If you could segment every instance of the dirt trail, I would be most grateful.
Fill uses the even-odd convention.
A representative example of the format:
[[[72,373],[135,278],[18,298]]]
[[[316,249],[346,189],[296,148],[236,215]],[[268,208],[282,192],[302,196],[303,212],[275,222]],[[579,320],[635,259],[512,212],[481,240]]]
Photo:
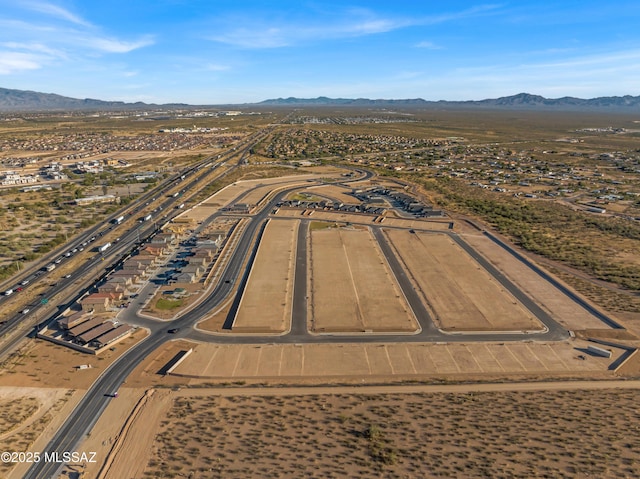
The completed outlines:
[[[501,383],[458,384],[426,385],[351,386],[293,387],[272,388],[256,387],[206,388],[184,389],[180,391],[179,396],[219,396],[223,397],[242,396],[286,396],[336,394],[365,394],[369,395],[382,394],[446,393],[488,392],[507,391],[546,391],[571,390],[640,389],[640,380],[620,380],[604,381],[568,381]]]

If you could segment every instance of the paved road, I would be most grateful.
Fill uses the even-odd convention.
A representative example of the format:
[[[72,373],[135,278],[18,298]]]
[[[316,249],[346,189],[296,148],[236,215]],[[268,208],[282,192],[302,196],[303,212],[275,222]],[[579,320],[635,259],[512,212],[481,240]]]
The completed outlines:
[[[513,256],[535,272],[543,279],[547,281],[566,295],[573,301],[613,329],[624,329],[624,327],[611,318],[588,303],[550,275],[534,264],[506,243],[487,231],[483,231],[483,234],[495,243],[507,251]]]
[[[447,335],[436,329],[396,258],[381,234],[380,227],[374,227],[374,232],[389,263],[411,305],[417,313],[422,329],[417,335],[376,335],[341,336],[308,334],[306,323],[306,239],[309,221],[303,221],[298,232],[298,243],[294,301],[293,305],[294,317],[290,333],[282,336],[259,336],[255,337],[223,334],[214,335],[190,329],[196,322],[217,308],[231,293],[237,278],[241,275],[247,276],[252,264],[252,260],[242,269],[248,254],[251,250],[254,254],[258,244],[253,240],[264,224],[273,206],[291,191],[301,187],[295,187],[280,192],[257,214],[250,219],[240,239],[221,276],[220,282],[213,289],[208,297],[183,316],[170,322],[159,322],[138,318],[149,324],[151,332],[149,336],[128,351],[99,377],[80,402],[46,448],[47,452],[73,451],[98,419],[112,398],[107,396],[118,390],[136,366],[164,343],[177,337],[188,337],[193,339],[233,344],[300,343],[362,343],[375,342],[476,341],[498,340],[503,341],[518,341],[523,339],[523,334],[481,334]],[[54,463],[39,463],[32,466],[25,478],[53,478],[62,465]],[[566,333],[553,326],[549,332],[525,335],[525,339],[563,339]],[[181,332],[176,335],[167,335],[169,328],[180,328]],[[236,294],[237,301],[242,294]],[[241,283],[240,292],[245,287]]]
[[[122,356],[99,377],[49,443],[45,450],[49,452],[73,451],[98,419],[109,402],[114,399],[108,395],[118,390],[136,366],[161,345],[179,335],[167,335],[169,328],[180,328],[185,330],[220,305],[231,292],[236,279],[240,274],[247,255],[252,245],[254,236],[260,226],[263,225],[273,206],[291,191],[301,187],[294,187],[279,193],[257,214],[249,221],[222,275],[219,283],[205,300],[192,309],[189,313],[169,323],[153,325],[150,335]],[[47,478],[54,477],[63,464],[39,462],[33,465],[24,478]],[[230,342],[236,342],[237,337],[225,337]],[[250,263],[244,271],[250,270]]]
[[[555,321],[530,298],[454,233],[446,232],[453,239],[491,274],[544,324],[547,330],[542,332],[512,332],[446,333],[439,330],[434,324],[420,297],[384,236],[382,232],[382,226],[371,226],[373,233],[420,325],[420,331],[416,333],[398,334],[375,333],[355,335],[333,334],[310,334],[307,327],[307,248],[308,220],[302,220],[298,234],[291,331],[283,335],[264,335],[256,336],[246,335],[214,334],[199,330],[186,331],[183,336],[197,341],[233,344],[270,344],[276,342],[281,344],[310,343],[439,342],[504,341],[521,341],[525,340],[556,341],[565,340],[570,336],[568,331]],[[239,304],[244,287],[240,287],[234,300],[235,307]],[[224,327],[229,329],[235,316],[235,311],[227,317],[228,324]],[[245,273],[246,277],[252,264],[250,260]]]
[[[289,334],[295,337],[301,337],[307,334],[308,327],[307,308],[307,240],[309,220],[302,220],[298,226],[296,260],[294,273],[291,328]]]

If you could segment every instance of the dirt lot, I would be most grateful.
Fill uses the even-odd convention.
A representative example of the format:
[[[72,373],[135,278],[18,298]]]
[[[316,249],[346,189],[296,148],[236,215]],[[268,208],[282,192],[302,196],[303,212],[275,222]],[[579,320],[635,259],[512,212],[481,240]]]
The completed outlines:
[[[291,183],[297,183],[304,184],[306,180],[323,178],[323,175],[317,174],[303,174],[290,176],[239,181],[227,186],[214,194],[196,206],[190,209],[178,217],[184,220],[191,219],[196,223],[200,223],[223,207],[231,204],[238,198],[239,202],[243,203],[256,204],[262,199],[271,191],[281,186]],[[260,188],[244,197],[240,198],[243,195],[250,189],[264,184],[264,188]]]
[[[319,230],[312,230],[310,234],[309,262],[309,330],[315,332],[344,331],[386,331],[413,332],[418,329],[417,323],[379,248],[370,231],[363,229],[326,228]]]
[[[171,406],[172,392],[168,390],[150,390],[130,388],[120,388],[118,400],[110,403],[92,430],[88,439],[82,443],[81,451],[95,451],[98,463],[88,465],[83,471],[86,477],[101,478],[121,478],[140,477],[148,461],[154,437],[154,427],[148,427],[153,424],[157,425]],[[75,466],[69,466],[66,471],[71,472],[82,470]]]
[[[465,252],[447,235],[420,233],[413,234],[408,231],[385,230],[385,233],[398,253],[409,273],[433,312],[435,321],[439,328],[448,331],[530,331],[541,330],[542,326],[532,313],[527,310],[486,271]]]
[[[610,378],[609,365],[620,357],[621,351],[614,349],[613,359],[606,359],[587,355],[584,360],[577,359],[588,343],[580,339],[565,343],[463,344],[271,345],[232,345],[196,344],[183,341],[172,341],[148,358],[127,380],[127,387],[121,388],[118,400],[110,404],[85,443],[78,450],[97,452],[98,463],[83,470],[90,477],[96,477],[105,460],[108,464],[105,477],[121,478],[125,468],[130,477],[142,477],[143,472],[161,466],[174,475],[181,468],[200,468],[199,458],[210,457],[193,449],[193,442],[204,444],[212,439],[191,424],[192,414],[206,414],[208,419],[196,421],[210,433],[219,436],[220,419],[215,402],[245,404],[245,395],[281,397],[291,393],[282,388],[227,392],[224,388],[202,392],[199,387],[202,382],[241,383],[245,382],[319,384],[336,381],[378,384],[390,380],[433,380],[440,381],[513,377],[542,377],[557,376]],[[79,392],[67,399],[71,393],[54,387],[61,380],[87,387],[99,371],[99,366],[83,371],[72,371],[78,359],[88,357],[38,340],[36,347],[23,353],[35,362],[49,360],[49,367],[61,372],[39,389],[20,387],[0,388],[0,407],[15,413],[31,406],[28,399],[17,405],[16,398],[35,398],[42,412],[51,411],[48,405],[58,397],[66,402],[56,402],[53,411],[61,410],[30,438],[39,437],[28,450],[41,450],[51,433],[80,397]],[[326,422],[325,418],[305,413],[310,423],[297,425],[300,418],[296,413],[287,414],[269,401],[255,400],[252,429],[268,436],[261,444],[268,451],[275,447],[273,425],[262,424],[260,418],[283,413],[287,426],[306,431]],[[300,411],[306,411],[307,405],[321,397],[325,403],[340,395],[331,389],[316,386],[297,393],[307,395],[295,398]],[[196,377],[164,376],[156,374],[176,352],[194,346],[194,352],[178,369],[178,373]],[[462,393],[463,403],[452,399],[456,394],[448,393],[421,400],[423,406],[464,404],[476,408],[478,399],[474,394]],[[247,449],[252,433],[242,434],[227,441],[248,441],[234,453],[214,463],[233,476],[237,465],[225,462],[246,453],[256,454],[252,446]],[[391,411],[401,408],[410,395],[398,395],[397,402],[378,387],[365,396],[367,401],[383,401]],[[18,364],[3,382],[23,386],[31,381],[26,364]],[[212,403],[208,407],[192,401],[192,407],[175,416],[171,408],[204,394]],[[168,429],[174,431],[173,438],[181,444],[184,460],[174,461],[174,446],[159,443],[169,438],[161,434]],[[314,463],[324,477],[330,476],[331,453],[316,457]],[[412,455],[396,454],[397,462],[388,463],[387,473],[395,476],[401,472],[394,465],[406,464]],[[342,410],[344,424],[361,416],[346,404],[336,406],[335,411]],[[30,417],[22,420],[21,430],[29,432],[29,424],[42,424],[31,409]],[[447,421],[446,434],[471,434],[465,429],[459,430],[455,422]],[[298,436],[289,431],[289,442],[278,441],[287,450],[300,443]],[[497,461],[509,461],[512,453],[492,449]],[[512,405],[516,410],[530,415],[531,408],[518,400]],[[591,413],[588,424],[602,433],[602,426]],[[176,386],[191,382],[197,389],[177,391]],[[591,411],[603,412],[601,398],[593,402]],[[217,469],[204,465],[208,477],[217,477]],[[358,398],[358,392],[351,387],[343,398]],[[151,384],[165,386],[149,395],[145,393]],[[475,391],[492,385],[460,385]],[[182,427],[192,428],[188,439],[182,438]],[[360,464],[351,475],[370,471]],[[19,478],[25,472],[16,468],[10,477]],[[622,421],[626,413],[623,404],[623,412],[617,411],[615,417]],[[517,424],[524,432],[528,427],[517,420],[507,427]],[[82,472],[77,466],[70,466],[66,472]],[[401,434],[393,425],[388,434]],[[288,467],[286,458],[275,455],[284,461],[279,467]],[[581,392],[578,399],[594,397]],[[258,467],[265,460],[259,451]],[[536,389],[536,383],[528,383],[528,389]],[[534,395],[529,392],[519,397],[530,398]],[[332,426],[330,435],[341,431]],[[512,384],[497,384],[507,390]],[[420,386],[402,386],[414,391]],[[270,406],[268,412],[260,409],[266,404]],[[430,423],[421,424],[420,428],[430,428]],[[340,451],[340,445],[336,444],[332,451]],[[304,432],[311,445],[310,433]],[[234,431],[242,426],[228,426]],[[469,475],[477,472],[470,466]],[[165,458],[158,462],[157,454]],[[231,397],[222,400],[219,395]]]
[[[258,188],[250,192],[245,196],[240,199],[240,202],[249,204],[258,205],[262,204],[269,198],[284,188],[287,188],[295,186],[305,186],[309,180],[318,177],[306,175],[302,175],[298,177],[285,177],[289,179]]]
[[[385,217],[380,225],[427,231],[446,231],[450,229],[451,221],[443,220],[407,219],[389,217]],[[311,212],[309,218],[319,221],[328,221],[357,224],[373,224],[376,216],[367,214],[345,213],[337,211],[311,210],[307,210]],[[280,208],[274,216],[279,217],[299,218],[304,210],[293,208]]]
[[[107,350],[100,356],[85,354],[41,340],[29,340],[17,353],[6,358],[0,366],[0,409],[8,418],[17,412],[18,399],[27,406],[33,397],[37,406],[27,417],[22,418],[19,424],[8,425],[0,430],[0,451],[41,451],[51,437],[81,398],[85,391],[108,366],[127,349],[145,336],[145,331],[139,330],[132,336],[115,345],[112,350]],[[30,465],[21,463],[9,473],[10,468],[0,468],[0,477],[11,479],[20,479]],[[78,369],[82,365],[91,366],[86,369]]]
[[[53,433],[80,398],[80,394],[72,389],[17,387],[0,387],[0,450],[11,452],[31,452],[40,451],[45,444],[48,437]],[[17,479],[23,476],[29,464],[23,463],[13,463],[2,461],[0,465],[0,477]]]
[[[586,390],[564,389],[550,384],[523,390],[508,384],[481,385],[406,387],[412,393],[384,393],[382,388],[362,388],[358,391],[341,392],[343,388],[304,388],[285,391],[279,389],[210,389],[155,393],[136,412],[130,432],[121,442],[106,478],[120,478],[125,471],[132,478],[155,477],[468,477],[637,477],[640,472],[640,435],[635,428],[637,389],[600,389],[601,384],[585,384]],[[601,404],[616,404],[615,408],[603,408]],[[144,391],[135,390],[138,399]]]
[[[569,298],[548,282],[543,280],[533,271],[502,248],[496,246],[491,240],[480,234],[465,234],[462,238],[496,266],[515,284],[540,305],[557,321],[570,330],[597,329],[608,328],[605,324]]]
[[[291,306],[293,295],[294,269],[299,221],[275,220],[270,220],[266,228],[263,236],[232,328],[234,332],[270,332],[283,333],[289,329],[291,322]]]
[[[175,375],[190,378],[226,380],[293,379],[320,378],[325,381],[329,378],[356,378],[365,382],[373,382],[378,380],[406,378],[411,379],[429,377],[471,378],[503,377],[513,375],[606,375],[609,366],[625,352],[620,349],[612,348],[613,356],[609,359],[585,354],[584,350],[590,343],[581,339],[568,342],[556,343],[460,343],[438,344],[402,343],[380,344],[345,344],[255,345],[249,346],[237,345],[193,344],[193,352],[175,371]],[[155,364],[152,369],[162,366]]]
[[[330,185],[324,185],[309,188],[304,192],[308,192],[312,194],[316,193],[333,199],[339,202],[346,204],[359,204],[362,202],[356,198],[348,193],[351,193],[352,188],[347,188],[338,186]]]
[[[145,330],[139,329],[131,336],[118,343],[98,356],[83,353],[39,339],[31,339],[17,354],[7,357],[0,366],[0,386],[38,387],[49,388],[64,388],[83,389],[88,388],[103,371],[110,364],[126,350],[143,338],[147,334]],[[86,369],[77,369],[81,365],[91,366]]]
[[[431,231],[445,231],[450,229],[451,221],[443,219],[440,220],[436,219],[429,220],[425,219],[414,219],[416,220],[399,218],[388,216],[384,218],[381,224],[385,226],[405,228],[406,229],[424,230]]]

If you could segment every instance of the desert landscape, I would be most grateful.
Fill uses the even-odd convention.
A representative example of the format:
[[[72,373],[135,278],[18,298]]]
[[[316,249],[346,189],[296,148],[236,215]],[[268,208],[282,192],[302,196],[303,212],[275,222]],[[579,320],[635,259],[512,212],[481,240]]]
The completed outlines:
[[[118,478],[125,474],[132,479],[162,477],[239,477],[472,477],[634,477],[640,472],[638,451],[640,436],[628,430],[636,416],[637,381],[626,386],[618,382],[616,390],[595,382],[580,385],[520,383],[497,385],[343,387],[327,388],[280,388],[270,389],[246,387],[180,390],[132,390],[126,394],[132,413],[125,430],[109,432],[106,421],[99,421],[96,432],[110,439],[103,452],[107,467],[87,466],[82,472],[103,478]],[[601,403],[616,406],[602,408]]]
[[[236,120],[215,117],[199,120],[214,128],[233,128],[220,146],[210,145],[218,133],[195,140],[188,131],[172,137],[185,152],[135,151],[118,157],[129,165],[109,167],[110,155],[99,153],[103,174],[88,173],[75,160],[75,135],[60,136],[48,155],[75,169],[59,189],[38,194],[9,187],[2,196],[5,226],[19,222],[20,250],[24,249],[25,232],[53,211],[45,242],[71,224],[69,243],[38,258],[9,258],[2,266],[22,269],[11,294],[1,296],[3,313],[27,333],[37,322],[78,310],[78,297],[104,286],[108,276],[120,278],[97,315],[136,325],[136,334],[91,356],[28,336],[14,352],[3,356],[0,371],[0,446],[16,452],[44,451],[68,417],[83,418],[85,425],[67,433],[79,451],[96,452],[96,463],[63,464],[56,474],[62,478],[247,477],[637,477],[640,436],[634,425],[640,369],[637,285],[638,242],[634,132],[582,131],[599,121],[622,122],[621,117],[567,116],[535,113],[407,111],[392,114],[366,108],[350,111],[306,108],[238,115]],[[130,137],[172,143],[157,127],[180,128],[190,119],[96,119],[92,129],[127,130]],[[20,131],[10,118],[0,130],[14,156],[39,135],[38,120],[50,131],[82,124],[81,119],[34,119]],[[163,258],[131,282],[117,261],[153,243]],[[76,195],[120,194],[123,204],[87,207],[74,219],[62,221]],[[23,479],[30,465],[8,462],[0,466],[0,478]],[[191,257],[203,264],[202,276],[184,280]],[[12,232],[0,238],[8,252]],[[516,115],[528,134],[512,124]],[[196,250],[207,243],[212,253]]]

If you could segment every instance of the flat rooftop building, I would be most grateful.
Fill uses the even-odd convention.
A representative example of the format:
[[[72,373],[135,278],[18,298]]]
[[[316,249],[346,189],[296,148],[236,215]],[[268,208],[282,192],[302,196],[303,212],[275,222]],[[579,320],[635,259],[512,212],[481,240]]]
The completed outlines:
[[[92,341],[92,344],[100,348],[106,346],[119,340],[131,334],[135,328],[133,326],[126,324],[120,324],[114,329],[100,336]]]
[[[76,337],[87,332],[88,331],[100,325],[104,322],[104,318],[94,318],[83,322],[69,329],[68,334],[73,337]]]
[[[104,334],[116,328],[115,326],[111,321],[107,321],[97,327],[92,329],[81,335],[76,337],[76,341],[86,344],[90,342]]]

